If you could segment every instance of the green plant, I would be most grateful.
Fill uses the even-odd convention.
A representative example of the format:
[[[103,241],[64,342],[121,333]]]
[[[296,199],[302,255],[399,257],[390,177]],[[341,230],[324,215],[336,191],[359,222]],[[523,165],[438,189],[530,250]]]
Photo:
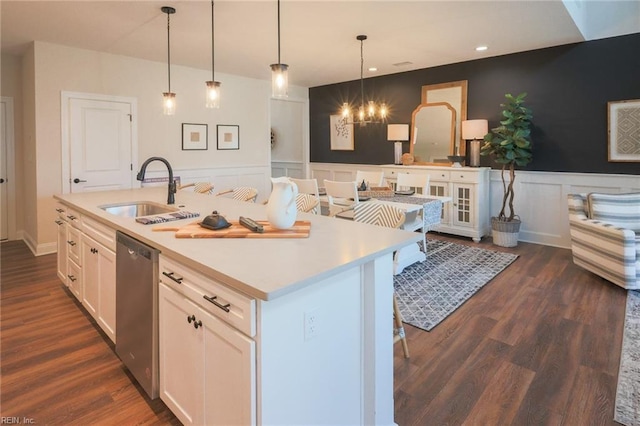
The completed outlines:
[[[515,172],[515,166],[525,166],[532,160],[532,154],[530,136],[532,113],[530,109],[524,105],[524,99],[528,93],[522,93],[514,97],[510,94],[505,95],[507,101],[501,105],[503,109],[502,114],[504,118],[498,127],[492,129],[484,138],[484,143],[481,149],[481,155],[494,157],[495,162],[502,165],[501,174],[504,192],[501,209],[497,220],[506,221],[512,221],[517,218],[513,207]],[[508,167],[511,181],[507,184],[505,178],[505,171]],[[509,215],[504,214],[508,203]]]

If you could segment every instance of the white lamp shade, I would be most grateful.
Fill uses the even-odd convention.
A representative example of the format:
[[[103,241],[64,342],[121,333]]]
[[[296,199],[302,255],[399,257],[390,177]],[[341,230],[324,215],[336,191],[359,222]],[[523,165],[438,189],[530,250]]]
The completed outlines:
[[[388,141],[405,141],[409,140],[409,124],[389,124],[387,128],[387,137]]]
[[[483,139],[488,132],[488,121],[484,119],[478,119],[474,120],[468,120],[462,121],[462,139],[467,140],[479,139]]]

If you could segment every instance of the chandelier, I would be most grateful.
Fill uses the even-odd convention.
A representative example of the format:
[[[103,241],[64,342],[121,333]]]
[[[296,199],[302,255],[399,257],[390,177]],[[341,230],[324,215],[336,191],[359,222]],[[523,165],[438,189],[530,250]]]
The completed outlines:
[[[363,75],[364,69],[363,46],[363,42],[367,39],[367,35],[359,35],[355,38],[360,42],[360,55],[361,59],[360,64],[360,80],[361,102],[357,113],[354,118],[349,103],[343,103],[342,114],[343,120],[348,124],[360,124],[362,127],[368,123],[377,123],[382,122],[386,119],[387,113],[387,107],[385,103],[378,105],[373,101],[368,101],[365,105],[364,94],[364,79]]]

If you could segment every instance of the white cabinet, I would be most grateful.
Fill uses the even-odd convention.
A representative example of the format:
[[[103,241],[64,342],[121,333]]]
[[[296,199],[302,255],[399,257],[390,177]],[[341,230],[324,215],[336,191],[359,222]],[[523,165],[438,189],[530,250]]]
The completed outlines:
[[[83,285],[82,304],[112,341],[115,342],[116,298],[115,290],[116,274],[116,257],[115,253],[85,234],[83,234],[81,246],[82,260],[82,281]]]
[[[84,307],[94,318],[111,340],[115,342],[115,231],[107,226],[99,223],[89,217],[83,216],[75,210],[59,202],[56,207],[58,231],[57,240],[58,245],[57,260],[57,269],[59,278],[67,285],[72,294],[82,303]]]
[[[255,333],[255,301],[209,280],[190,270],[161,256],[160,267],[159,324],[160,396],[165,403],[184,424],[206,425],[256,424],[256,342],[231,324],[229,318],[233,319],[239,328]]]
[[[421,173],[430,175],[430,195],[451,197],[452,201],[444,203],[441,224],[434,228],[436,231],[470,237],[478,243],[483,236],[490,234],[490,217],[489,176],[490,168],[483,167],[479,168],[464,167],[459,168],[432,166],[411,166],[383,165],[381,167],[385,174],[385,178],[388,182],[395,183],[397,173]]]

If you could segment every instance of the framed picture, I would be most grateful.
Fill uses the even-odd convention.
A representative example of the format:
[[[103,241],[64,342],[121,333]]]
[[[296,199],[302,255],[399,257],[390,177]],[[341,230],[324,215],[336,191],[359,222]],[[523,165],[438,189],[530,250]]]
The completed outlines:
[[[207,124],[182,123],[182,150],[208,150],[208,128]]]
[[[616,101],[608,102],[608,162],[640,162],[640,99],[634,100]]]
[[[348,121],[353,121],[348,117],[344,118],[340,115],[330,115],[330,136],[331,150],[354,150],[354,135],[353,124],[348,124]]]
[[[217,125],[217,150],[239,150],[239,125]]]

